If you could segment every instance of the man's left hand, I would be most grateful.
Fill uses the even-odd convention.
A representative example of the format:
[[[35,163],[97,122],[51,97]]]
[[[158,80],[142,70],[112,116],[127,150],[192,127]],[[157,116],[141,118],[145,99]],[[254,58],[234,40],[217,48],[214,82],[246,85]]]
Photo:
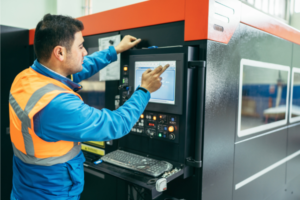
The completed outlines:
[[[115,48],[115,49],[117,53],[121,53],[133,47],[138,44],[141,40],[129,35],[126,35],[122,40]]]

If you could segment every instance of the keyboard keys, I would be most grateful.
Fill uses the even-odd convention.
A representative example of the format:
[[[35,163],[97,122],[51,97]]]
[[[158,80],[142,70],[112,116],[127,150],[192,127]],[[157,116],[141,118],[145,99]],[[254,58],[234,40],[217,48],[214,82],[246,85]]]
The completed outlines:
[[[141,156],[127,152],[121,150],[117,150],[115,151],[110,153],[100,158],[104,161],[118,166],[123,167],[137,171],[156,177],[163,173],[172,169],[173,168],[172,164],[169,163],[165,161],[161,161]]]

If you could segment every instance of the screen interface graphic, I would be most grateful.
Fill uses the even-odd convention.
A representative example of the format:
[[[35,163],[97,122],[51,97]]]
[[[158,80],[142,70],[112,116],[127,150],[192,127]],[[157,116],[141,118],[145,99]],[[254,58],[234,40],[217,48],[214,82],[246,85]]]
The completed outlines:
[[[135,88],[140,85],[141,85],[141,81],[142,75],[147,69],[149,69],[153,70],[160,65],[165,67],[166,63],[170,65],[168,69],[161,75],[162,79],[162,84],[161,88],[151,94],[151,98],[149,102],[156,103],[170,104],[173,105],[175,104],[175,94],[176,72],[176,61],[138,61],[136,62],[135,63]]]

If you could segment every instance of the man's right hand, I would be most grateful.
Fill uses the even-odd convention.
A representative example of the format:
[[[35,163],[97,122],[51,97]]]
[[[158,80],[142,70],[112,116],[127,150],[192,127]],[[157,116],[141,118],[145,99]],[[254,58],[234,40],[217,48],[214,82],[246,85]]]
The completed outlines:
[[[151,69],[146,70],[142,75],[141,86],[142,87],[146,89],[151,93],[154,92],[160,88],[162,84],[161,82],[162,78],[160,76],[169,66],[169,64],[168,64],[164,66],[165,67],[159,66],[152,71]]]

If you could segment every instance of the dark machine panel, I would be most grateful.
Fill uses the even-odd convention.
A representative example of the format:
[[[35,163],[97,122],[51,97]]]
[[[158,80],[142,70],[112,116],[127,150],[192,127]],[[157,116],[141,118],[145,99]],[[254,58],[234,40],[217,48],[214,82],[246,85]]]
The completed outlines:
[[[131,53],[129,65],[128,69],[122,69],[122,79],[128,79],[128,84],[124,80],[121,102],[124,103],[129,98],[133,91],[127,89],[129,88],[136,88],[139,84],[135,79],[140,79],[141,74],[134,74],[137,73],[141,73],[144,71],[138,72],[141,68],[140,63],[144,66],[143,70],[146,70],[149,66],[153,69],[159,65],[158,61],[163,63],[167,61],[177,63],[169,68],[170,72],[166,71],[166,77],[163,77],[163,84],[160,94],[158,90],[156,95],[153,93],[144,113],[132,129],[130,134],[122,139],[121,140],[121,147],[127,149],[131,149],[177,162],[184,162],[184,158],[180,157],[180,151],[184,151],[186,149],[182,149],[181,145],[185,146],[184,133],[181,125],[184,121],[182,116],[183,110],[183,89],[185,85],[183,81],[184,69],[184,53],[170,53],[170,51],[184,52],[184,48],[175,48],[170,50],[163,50],[159,49],[150,51],[148,50],[133,50]],[[175,73],[171,71],[171,67],[174,67]],[[171,101],[164,99],[166,98],[171,98]],[[165,93],[170,93],[164,97]],[[153,62],[154,66],[150,66]],[[172,90],[176,90],[173,93]]]
[[[202,188],[206,189],[199,192],[203,200],[216,199],[232,199],[233,195],[233,191],[232,187],[233,183],[234,167],[234,142],[235,138],[238,98],[238,86],[239,66],[241,57],[239,51],[240,32],[238,28],[234,34],[229,43],[226,45],[212,41],[207,41],[207,63],[206,84],[205,107],[204,129],[203,146]]]
[[[257,86],[253,83],[249,84],[244,87],[248,92],[243,91],[243,99],[245,104],[247,99],[248,110],[242,113],[245,119],[250,119],[254,122],[254,116],[257,116],[257,125],[261,127],[270,127],[263,130],[256,129],[256,131],[246,135],[240,135],[236,134],[234,178],[234,199],[266,199],[272,194],[280,190],[284,191],[285,178],[286,174],[286,165],[284,163],[265,173],[259,175],[244,185],[242,183],[249,178],[273,165],[288,156],[286,150],[287,148],[286,143],[288,131],[286,127],[288,117],[287,113],[281,115],[277,114],[275,119],[269,111],[277,113],[281,106],[285,111],[289,102],[287,99],[289,96],[289,80],[286,74],[290,69],[292,56],[292,43],[265,33],[245,25],[240,25],[241,37],[240,35],[239,50],[241,59],[246,59],[269,64],[270,69],[274,69],[273,64],[278,65],[280,69],[275,76],[274,81],[271,81],[271,74],[269,71],[265,76],[265,83],[259,83],[262,87],[255,89],[257,94],[262,98],[259,104],[257,95],[252,95],[250,90]],[[276,127],[268,126],[273,123],[278,123],[277,119],[283,121]],[[263,86],[270,84],[265,92],[263,92]],[[282,97],[279,92],[280,87],[282,91]],[[243,186],[239,188],[241,183]],[[280,70],[284,68],[282,72]]]
[[[291,155],[296,153],[300,151],[300,131],[299,133],[300,124],[297,125],[289,128],[288,129],[288,146],[287,155]],[[299,172],[300,166],[300,155],[298,155],[298,156],[288,162],[287,163],[287,173],[286,182],[290,182],[291,181],[296,177],[300,176],[300,170]]]
[[[284,190],[283,185],[284,187],[285,171],[285,165],[282,165],[264,175],[252,182],[251,182],[246,186],[241,188],[234,193],[234,200],[238,200],[242,199],[245,200],[262,199],[266,199],[274,193],[277,193],[280,189]],[[256,189],[261,187],[261,190]]]
[[[28,44],[28,40],[29,36],[28,30],[24,29],[6,26],[0,25],[1,33],[1,110],[1,135],[0,133],[1,141],[1,195],[0,199],[10,199],[10,195],[12,187],[12,162],[13,154],[10,137],[9,130],[9,113],[8,100],[10,88],[15,76],[23,70],[29,67],[32,63],[29,59],[30,52]]]
[[[275,132],[270,135],[270,139],[266,140],[262,137],[255,140],[247,145],[248,141],[238,144],[234,144],[258,135],[265,132],[260,132],[248,135],[239,138],[237,133],[238,121],[238,102],[240,75],[240,64],[242,59],[245,59],[287,66],[291,66],[292,43],[270,35],[251,27],[240,24],[229,43],[225,45],[211,41],[207,42],[207,66],[206,89],[205,122],[203,150],[203,157],[202,188],[206,188],[202,192],[202,199],[245,199],[247,195],[252,199],[262,199],[266,198],[265,194],[273,192],[274,188],[279,189],[284,184],[285,170],[285,165],[280,166],[269,173],[237,190],[235,190],[235,184],[232,178],[245,177],[252,175],[258,171],[254,169],[262,169],[267,167],[273,163],[278,161],[286,156],[286,146],[287,130]],[[260,154],[255,150],[259,146],[267,148],[265,153]],[[248,163],[244,170],[234,167],[242,165]],[[268,192],[263,189],[262,185],[269,183]],[[277,157],[275,158],[273,149],[276,149]],[[277,185],[272,185],[277,181]]]
[[[107,103],[111,103],[114,98],[111,94],[119,87],[120,103],[122,104],[128,99],[137,87],[134,76],[134,62],[151,61],[172,61],[176,62],[176,69],[167,76],[176,75],[169,80],[166,76],[163,81],[171,81],[174,86],[171,90],[167,89],[162,96],[168,97],[173,95],[173,98],[168,99],[156,97],[153,102],[150,101],[144,113],[136,123],[129,134],[113,144],[113,148],[105,145],[105,153],[112,151],[116,144],[120,148],[130,152],[160,160],[165,160],[172,163],[174,167],[182,169],[178,176],[183,175],[184,179],[192,174],[192,168],[186,165],[186,158],[193,155],[192,149],[194,146],[191,134],[195,120],[195,109],[191,107],[196,104],[196,100],[192,101],[187,105],[187,99],[195,96],[198,93],[193,93],[186,94],[187,80],[186,75],[196,70],[194,68],[190,70],[187,69],[187,59],[192,60],[196,58],[198,51],[191,51],[195,47],[187,48],[182,48],[183,34],[183,22],[178,22],[169,24],[129,30],[120,32],[122,36],[129,34],[138,38],[141,37],[144,41],[133,49],[122,53],[121,56],[121,80],[118,86],[112,87],[112,91],[108,89],[107,85],[115,81],[107,81],[102,96],[97,94],[97,98],[93,95],[95,91],[90,92],[88,89],[81,91],[81,95],[88,104],[102,108],[104,105],[93,105],[101,99],[105,98],[105,108]],[[86,169],[94,171],[100,170],[105,174],[109,174],[115,176],[124,169],[117,167],[104,168],[107,164],[97,167],[91,163],[98,158],[84,152],[88,161]],[[98,38],[118,34],[118,32],[86,37],[84,44],[89,53],[97,50],[98,42]],[[145,184],[138,179],[149,180],[141,175],[135,181],[124,173],[123,179],[136,184]],[[149,45],[162,46],[172,46],[172,47],[153,49],[143,49]],[[175,33],[176,37],[168,37],[172,39],[166,43],[167,34],[170,31]],[[156,34],[166,34],[165,39],[158,39],[158,37],[152,37]],[[92,77],[85,81],[92,82],[98,79]],[[147,186],[151,191],[153,186]],[[153,194],[152,198],[157,196],[157,194]],[[83,195],[88,195],[84,190]],[[102,185],[100,180],[98,186]],[[133,173],[125,170],[129,174]],[[87,181],[91,181],[90,177]],[[197,79],[190,79],[194,81]],[[189,83],[190,86],[194,84]],[[171,95],[165,94],[170,93]]]
[[[139,28],[120,31],[120,32],[122,36],[129,35],[135,36],[137,38],[141,38],[142,40],[135,48],[137,49],[146,48],[150,46],[170,46],[183,45],[184,43],[184,23],[183,21],[181,22],[177,22],[159,25],[144,27]]]
[[[284,164],[264,174],[244,185],[243,182],[247,180],[263,170],[283,159],[286,157],[286,148],[287,128],[269,135],[263,136],[259,138],[236,144],[235,152],[234,181],[234,199],[238,200],[242,197],[245,199],[263,199],[267,197],[263,195],[274,193],[274,188],[280,189],[284,184],[285,178],[285,166]],[[263,185],[260,193],[253,194],[253,190],[258,191],[255,187],[259,187]]]
[[[115,177],[89,169],[85,169],[85,182],[84,191],[82,194],[80,199],[84,200],[97,199],[122,200],[124,200],[125,196],[127,196],[127,188],[125,182]],[[117,192],[114,191],[117,190]]]

